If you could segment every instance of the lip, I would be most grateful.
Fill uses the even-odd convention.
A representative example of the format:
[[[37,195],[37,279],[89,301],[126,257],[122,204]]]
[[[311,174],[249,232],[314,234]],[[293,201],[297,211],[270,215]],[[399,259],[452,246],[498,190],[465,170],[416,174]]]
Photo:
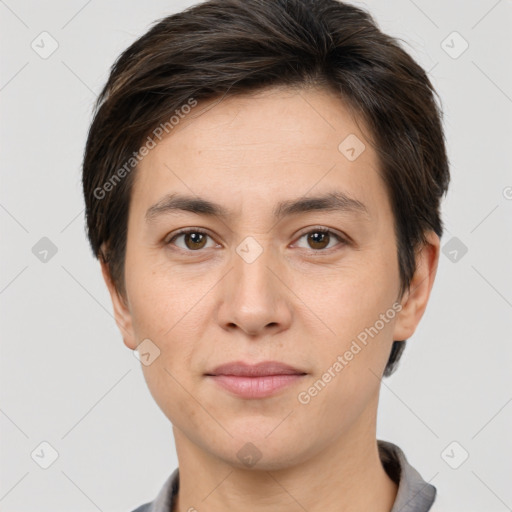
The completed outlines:
[[[296,375],[305,374],[305,371],[277,361],[264,361],[254,364],[250,364],[240,361],[236,361],[221,365],[205,375],[213,376],[224,375],[243,377],[257,377],[277,375]]]
[[[297,382],[305,376],[306,372],[286,364],[275,361],[265,361],[253,365],[238,361],[221,365],[205,375],[224,389],[239,397],[249,399],[265,398],[273,395]]]

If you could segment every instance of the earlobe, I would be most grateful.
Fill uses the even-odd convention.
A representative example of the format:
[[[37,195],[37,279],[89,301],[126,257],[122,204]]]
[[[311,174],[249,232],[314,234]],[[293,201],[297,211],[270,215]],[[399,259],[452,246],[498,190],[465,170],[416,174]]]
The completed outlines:
[[[416,269],[409,288],[404,294],[401,303],[402,308],[395,323],[393,338],[395,340],[406,340],[412,336],[416,329],[425,311],[435,278],[438,266],[440,247],[440,241],[438,235],[431,230],[426,236],[427,242],[418,252],[416,258],[417,262]]]
[[[125,299],[120,295],[111,278],[107,263],[100,258],[100,263],[103,277],[108,289],[112,301],[115,320],[123,338],[124,344],[134,351],[137,345],[133,329],[131,313]]]

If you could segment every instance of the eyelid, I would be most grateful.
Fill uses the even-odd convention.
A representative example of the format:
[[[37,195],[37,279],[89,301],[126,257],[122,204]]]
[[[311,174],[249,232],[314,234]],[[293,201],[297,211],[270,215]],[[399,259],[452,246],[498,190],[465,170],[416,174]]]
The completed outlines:
[[[298,236],[300,237],[306,234],[317,231],[330,233],[335,235],[341,238],[349,238],[341,232],[339,232],[336,230],[323,225],[312,225],[314,226],[309,226],[305,228],[303,228]]]

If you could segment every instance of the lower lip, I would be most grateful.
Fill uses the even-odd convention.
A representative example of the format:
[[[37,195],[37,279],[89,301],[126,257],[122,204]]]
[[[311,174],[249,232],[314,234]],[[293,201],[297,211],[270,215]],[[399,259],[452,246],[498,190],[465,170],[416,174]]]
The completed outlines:
[[[210,376],[217,384],[234,394],[242,398],[251,399],[255,399],[269,397],[275,394],[279,391],[299,381],[305,375],[297,374],[288,374],[284,375],[275,375],[256,377],[250,377],[226,375],[222,375]]]

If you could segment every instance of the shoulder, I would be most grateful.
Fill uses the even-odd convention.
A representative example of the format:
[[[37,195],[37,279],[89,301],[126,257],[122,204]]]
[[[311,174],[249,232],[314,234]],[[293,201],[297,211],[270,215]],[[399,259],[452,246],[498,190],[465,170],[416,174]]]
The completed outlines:
[[[436,494],[434,502],[428,512],[448,512],[448,509],[442,497],[439,493],[440,492],[436,492]]]
[[[167,512],[173,508],[174,500],[179,487],[179,470],[177,467],[168,477],[163,485],[160,489],[157,496],[153,501],[145,503],[136,508],[131,512]]]
[[[149,502],[142,505],[141,505],[132,511],[133,512],[150,512],[150,508],[152,504],[152,502]]]

